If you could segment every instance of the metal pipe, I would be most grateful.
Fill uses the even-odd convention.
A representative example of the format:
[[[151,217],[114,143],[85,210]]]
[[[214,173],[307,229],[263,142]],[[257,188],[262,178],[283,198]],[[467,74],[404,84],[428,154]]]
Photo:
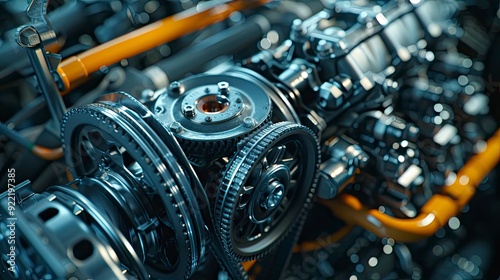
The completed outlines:
[[[169,82],[177,80],[181,78],[186,74],[200,69],[203,65],[220,56],[231,54],[245,48],[252,44],[256,44],[270,28],[270,22],[263,16],[255,16],[243,24],[226,29],[206,39],[195,45],[185,48],[173,56],[163,60],[147,68],[143,71],[155,83],[156,89],[162,88],[168,86]],[[162,71],[165,75],[158,75],[158,70]]]
[[[342,220],[351,225],[358,225],[375,234],[380,237],[390,237],[400,242],[414,242],[431,236],[440,228],[446,225],[449,219],[459,214],[462,209],[470,200],[474,195],[477,187],[487,175],[500,161],[500,128],[487,142],[484,150],[470,158],[457,174],[456,180],[452,184],[442,187],[441,193],[433,195],[421,209],[420,213],[417,217],[410,219],[403,219],[390,216],[381,212],[376,209],[370,209],[364,206],[354,195],[344,194],[333,200],[322,201],[323,204],[330,208],[335,215]]]
[[[96,14],[102,14],[104,13],[111,14],[111,9],[109,3],[99,2],[95,3],[79,1],[68,3],[48,14],[48,18],[59,38],[59,44],[54,44],[49,46],[44,45],[45,50],[53,53],[57,53],[65,42],[68,37],[75,38],[87,30],[92,30],[92,26],[99,24],[101,20],[96,20]],[[15,41],[13,37],[9,36],[5,40],[0,46],[0,77],[2,79],[22,68],[29,66],[29,61],[24,51]],[[7,34],[14,33],[14,29],[5,33]]]
[[[269,0],[258,0],[253,1],[241,0],[235,0],[221,5],[219,1],[215,4],[204,6],[200,11],[200,7],[190,9],[148,25],[84,52],[78,55],[73,56],[63,61],[58,68],[58,72],[64,84],[64,93],[67,93],[76,84],[82,81],[92,73],[97,71],[103,67],[111,65],[125,59],[136,55],[160,45],[169,42],[189,33],[199,30],[214,23],[221,21],[229,17],[231,13],[235,12],[267,3]]]

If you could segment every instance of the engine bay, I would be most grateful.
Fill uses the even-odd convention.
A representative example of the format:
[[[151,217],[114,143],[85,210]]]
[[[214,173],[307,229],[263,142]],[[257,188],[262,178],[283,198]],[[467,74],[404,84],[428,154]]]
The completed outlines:
[[[27,1],[0,1],[0,194],[1,279],[496,279],[500,274],[499,262],[500,168],[500,6],[498,1],[466,0],[280,0],[111,0],[33,0]]]

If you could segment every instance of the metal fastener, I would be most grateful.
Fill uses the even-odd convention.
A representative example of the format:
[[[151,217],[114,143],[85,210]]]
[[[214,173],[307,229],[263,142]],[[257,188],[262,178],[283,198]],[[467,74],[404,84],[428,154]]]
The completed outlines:
[[[190,118],[194,117],[196,113],[194,107],[191,105],[186,105],[185,107],[184,105],[183,112],[184,116],[185,116],[189,118]]]
[[[222,81],[217,84],[219,91],[220,94],[227,96],[229,93],[230,88],[229,87],[229,83],[224,81]]]

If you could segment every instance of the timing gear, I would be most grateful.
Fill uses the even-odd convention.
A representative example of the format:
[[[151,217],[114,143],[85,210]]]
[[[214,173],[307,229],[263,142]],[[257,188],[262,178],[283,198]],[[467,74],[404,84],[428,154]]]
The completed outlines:
[[[147,231],[156,230],[163,238],[150,245],[155,253],[146,260],[154,277],[172,277],[179,279],[190,276],[195,270],[204,252],[204,243],[202,219],[185,172],[177,162],[176,158],[154,130],[148,125],[147,121],[154,121],[154,115],[144,107],[140,110],[132,110],[123,104],[138,106],[132,97],[125,94],[113,94],[103,97],[100,102],[70,110],[63,120],[62,134],[67,162],[72,163],[71,170],[74,176],[88,176],[110,171],[130,176],[141,186],[147,199],[141,203],[154,206],[152,217],[158,217],[146,228],[139,228],[138,231]]]
[[[311,130],[301,125],[285,122],[281,122],[262,129],[239,143],[240,148],[227,165],[217,194],[214,208],[216,228],[220,230],[220,236],[227,254],[239,260],[248,260],[256,258],[265,254],[282,240],[296,220],[307,212],[311,203],[316,188],[317,176],[317,170],[320,158],[319,147],[317,138]]]
[[[268,94],[269,90],[263,83],[252,77],[234,73],[233,74],[207,75],[201,75],[193,76],[172,84],[165,92],[161,93],[154,106],[157,117],[165,126],[170,128],[187,154],[196,156],[219,155],[231,155],[235,148],[237,142],[259,127],[270,121],[272,105]]]

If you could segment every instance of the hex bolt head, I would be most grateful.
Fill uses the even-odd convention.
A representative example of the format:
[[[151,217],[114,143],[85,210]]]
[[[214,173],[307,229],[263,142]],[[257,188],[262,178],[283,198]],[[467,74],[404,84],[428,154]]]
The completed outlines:
[[[319,54],[324,56],[327,55],[332,52],[332,49],[333,47],[331,43],[326,41],[327,40],[320,40],[318,43],[317,47],[316,49]]]
[[[331,176],[323,171],[319,171],[319,180],[317,188],[317,194],[319,198],[324,199],[330,199],[334,198],[337,194],[338,190],[338,185],[336,181],[331,178]]]
[[[16,40],[19,46],[31,48],[37,46],[41,43],[41,39],[38,33],[34,27],[30,26],[23,26],[19,28],[18,27],[17,32]]]
[[[244,127],[251,128],[255,126],[256,122],[252,117],[245,117],[243,121],[243,123]]]
[[[342,88],[338,83],[333,84],[329,82],[326,82],[321,85],[319,93],[319,103],[318,101],[320,107],[326,109],[336,109],[340,107],[344,103],[345,99],[345,92]]]
[[[179,82],[175,81],[169,85],[168,92],[168,94],[175,97],[175,96],[179,96],[181,93],[181,84]]]
[[[227,96],[229,93],[230,88],[229,87],[229,83],[224,81],[222,81],[217,84],[219,91],[220,94]]]
[[[189,117],[187,118],[191,118],[195,116],[196,112],[195,113],[195,108],[191,105],[187,105],[183,107],[183,112],[184,116]]]
[[[180,133],[184,130],[183,129],[182,125],[178,122],[173,122],[169,125],[169,129],[170,128],[172,132],[176,133]]]

